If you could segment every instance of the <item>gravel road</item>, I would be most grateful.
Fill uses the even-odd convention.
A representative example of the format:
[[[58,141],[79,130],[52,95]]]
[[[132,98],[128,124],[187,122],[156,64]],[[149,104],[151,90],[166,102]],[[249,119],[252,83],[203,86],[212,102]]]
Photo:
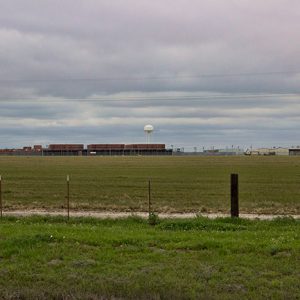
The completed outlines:
[[[91,217],[104,219],[109,218],[115,219],[116,218],[125,218],[131,216],[136,216],[144,218],[148,217],[148,212],[133,212],[135,213],[127,212],[105,212],[83,211],[77,211],[75,212],[70,212],[70,217]],[[31,216],[35,215],[44,216],[63,216],[67,215],[66,211],[57,211],[35,210],[16,210],[14,211],[4,211],[2,216]],[[296,219],[300,219],[300,215],[278,215],[256,214],[246,214],[240,213],[240,218],[250,219],[254,219],[269,220],[279,217],[285,217],[289,216]],[[200,214],[193,213],[159,213],[159,218],[176,218],[180,219],[187,218],[193,218]],[[220,217],[229,217],[229,214],[219,213],[201,213],[201,216],[210,218],[212,219]]]

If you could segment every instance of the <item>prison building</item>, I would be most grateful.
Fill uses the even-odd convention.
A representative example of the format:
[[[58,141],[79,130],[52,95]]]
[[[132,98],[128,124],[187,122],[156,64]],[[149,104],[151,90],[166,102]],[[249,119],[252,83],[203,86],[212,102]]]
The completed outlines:
[[[112,155],[172,155],[172,149],[166,149],[165,144],[98,144],[90,144],[85,148],[83,144],[51,144],[44,149],[41,145],[27,146],[20,149],[0,149],[0,155],[33,155],[56,156],[75,156]]]
[[[300,154],[300,148],[291,148],[293,149],[289,149],[289,155],[292,156],[299,156]]]
[[[166,149],[165,144],[127,144],[129,145],[125,145],[124,151],[124,155],[172,155],[172,150],[168,149]]]
[[[43,149],[43,155],[48,156],[65,156],[63,155],[70,156],[79,156],[84,155],[86,151],[85,152],[84,145],[82,144],[50,144],[48,147]]]
[[[172,150],[166,149],[165,144],[110,144],[91,144],[87,146],[87,155],[172,155]]]
[[[89,144],[91,145],[87,145],[87,155],[123,155],[125,146],[124,144]]]

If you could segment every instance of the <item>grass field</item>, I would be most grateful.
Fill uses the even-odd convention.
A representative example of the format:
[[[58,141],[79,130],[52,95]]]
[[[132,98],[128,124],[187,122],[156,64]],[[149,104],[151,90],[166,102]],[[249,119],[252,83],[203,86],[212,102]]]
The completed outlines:
[[[253,213],[300,214],[300,158],[296,157],[6,157],[2,156],[0,160],[0,173],[3,177],[3,198],[5,209],[30,209],[34,208],[59,209],[65,207],[66,183],[66,175],[70,173],[71,181],[71,209],[133,211],[147,211],[147,180],[151,177],[153,190],[152,195],[154,209],[159,212],[229,212],[229,177],[231,172],[237,172],[240,176],[240,207],[242,212]]]
[[[191,220],[163,220],[156,226],[147,225],[147,221],[136,218],[120,220],[72,219],[67,223],[64,218],[32,217],[19,219],[13,218],[4,218],[0,223],[0,298],[13,299],[138,299],[300,299],[300,222],[292,219],[279,219],[272,221],[255,221],[236,219],[223,219],[209,220],[201,217]]]

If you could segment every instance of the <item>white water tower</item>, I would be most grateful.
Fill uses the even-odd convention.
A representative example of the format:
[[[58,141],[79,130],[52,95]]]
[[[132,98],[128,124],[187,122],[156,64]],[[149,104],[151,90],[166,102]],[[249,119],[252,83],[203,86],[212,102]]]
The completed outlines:
[[[146,135],[147,140],[147,144],[149,144],[151,141],[151,137],[153,130],[154,132],[154,127],[151,125],[149,124],[144,126],[144,131]]]

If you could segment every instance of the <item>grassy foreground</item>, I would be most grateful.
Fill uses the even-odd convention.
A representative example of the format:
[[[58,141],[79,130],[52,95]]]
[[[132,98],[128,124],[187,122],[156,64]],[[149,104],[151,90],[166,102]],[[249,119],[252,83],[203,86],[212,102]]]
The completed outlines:
[[[224,219],[210,220],[203,218],[198,218],[191,220],[162,220],[157,226],[149,226],[146,221],[134,217],[120,220],[72,219],[67,223],[64,218],[36,217],[16,219],[11,217],[0,220],[0,298],[11,299],[105,299],[109,298],[144,299],[299,299],[300,291],[300,222],[292,219],[279,219],[272,221],[257,221]]]
[[[1,156],[0,161],[0,173],[3,177],[3,200],[6,209],[30,209],[34,208],[59,209],[65,207],[66,185],[66,174],[71,176],[71,204],[73,209],[135,211],[147,211],[147,179],[152,178],[152,194],[154,209],[161,212],[229,212],[229,174],[235,172],[240,175],[240,206],[242,212],[259,213],[300,214],[300,157],[5,157]]]

